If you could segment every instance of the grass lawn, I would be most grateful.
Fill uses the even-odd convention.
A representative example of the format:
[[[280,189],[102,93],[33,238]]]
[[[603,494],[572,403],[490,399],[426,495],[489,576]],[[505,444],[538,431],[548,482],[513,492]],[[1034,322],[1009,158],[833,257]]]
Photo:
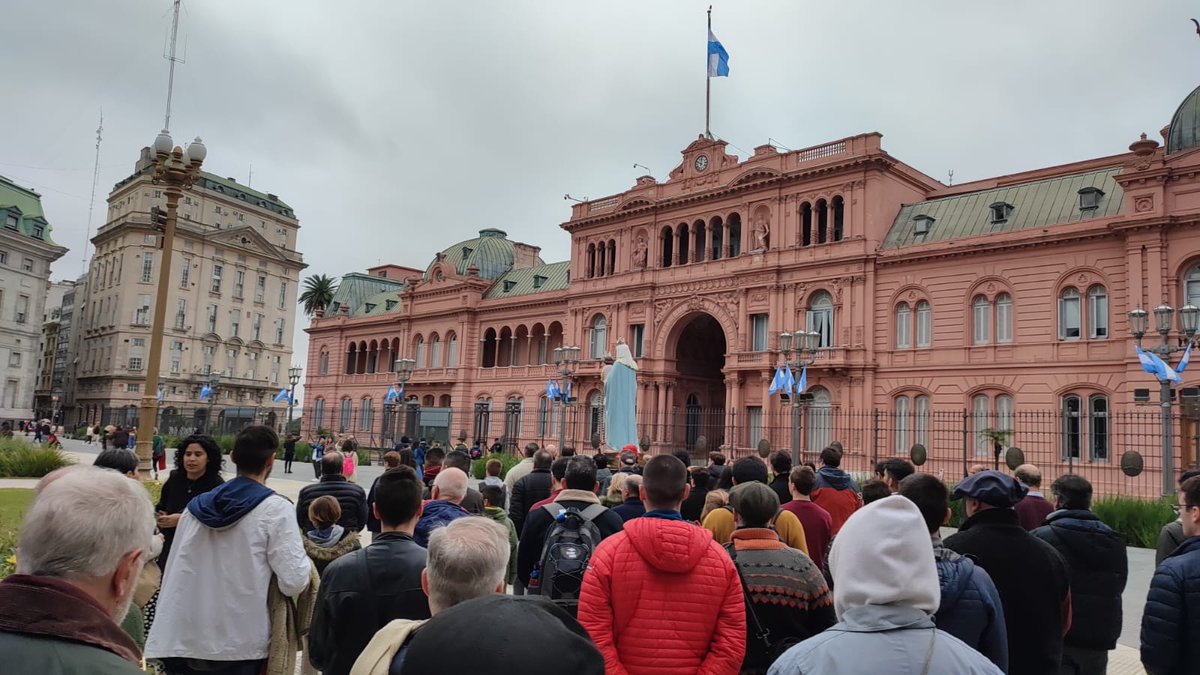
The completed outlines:
[[[33,500],[34,494],[33,489],[15,488],[2,488],[0,492],[0,532],[7,530],[17,530],[25,513]]]

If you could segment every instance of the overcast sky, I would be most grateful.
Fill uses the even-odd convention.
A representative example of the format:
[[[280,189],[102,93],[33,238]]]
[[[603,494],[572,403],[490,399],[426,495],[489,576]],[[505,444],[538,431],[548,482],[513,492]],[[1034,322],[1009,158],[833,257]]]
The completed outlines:
[[[201,135],[209,149],[206,170],[245,182],[253,165],[252,187],[277,194],[294,208],[301,225],[299,245],[311,272],[338,275],[385,261],[424,268],[436,252],[487,227],[501,227],[515,239],[541,246],[547,262],[567,259],[570,238],[557,226],[570,216],[564,193],[595,198],[629,189],[644,163],[660,181],[680,160],[679,152],[703,130],[707,0],[491,2],[348,0],[189,0],[184,3],[171,130],[177,142]],[[714,2],[713,30],[730,54],[730,76],[713,82],[713,130],[743,159],[769,138],[793,150],[867,131],[881,131],[885,150],[937,179],[964,181],[1121,152],[1143,131],[1156,138],[1180,101],[1200,82],[1200,40],[1188,18],[1200,15],[1197,2],[1096,0],[733,2]],[[56,240],[72,250],[53,267],[54,278],[75,278],[82,269],[97,121],[103,106],[104,136],[92,233],[105,217],[104,197],[163,126],[171,0],[6,0],[0,29],[4,87],[0,107],[0,174],[39,191]],[[303,366],[307,346],[298,324],[294,362]]]

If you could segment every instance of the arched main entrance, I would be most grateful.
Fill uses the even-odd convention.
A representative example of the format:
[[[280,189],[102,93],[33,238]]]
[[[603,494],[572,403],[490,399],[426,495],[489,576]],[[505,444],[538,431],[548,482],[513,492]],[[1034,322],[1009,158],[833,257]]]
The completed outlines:
[[[725,333],[720,323],[711,314],[697,312],[682,318],[675,326],[673,339],[668,341],[667,358],[675,373],[675,392],[670,420],[671,428],[667,440],[676,446],[694,450],[699,437],[705,437],[709,448],[714,449],[724,443],[726,414],[724,371],[727,346]]]

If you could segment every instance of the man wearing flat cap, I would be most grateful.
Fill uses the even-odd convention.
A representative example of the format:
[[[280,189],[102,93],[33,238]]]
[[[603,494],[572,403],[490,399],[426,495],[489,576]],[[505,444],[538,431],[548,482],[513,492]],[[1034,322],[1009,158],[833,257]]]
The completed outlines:
[[[964,499],[967,518],[959,532],[943,541],[945,547],[963,555],[968,555],[992,577],[1001,599],[1008,636],[1009,672],[1034,675],[1058,675],[1062,655],[1063,638],[1071,624],[1071,603],[1066,563],[1054,547],[1024,531],[1013,508],[1029,490],[1013,478],[997,471],[981,471],[966,478],[953,489],[952,500]]]

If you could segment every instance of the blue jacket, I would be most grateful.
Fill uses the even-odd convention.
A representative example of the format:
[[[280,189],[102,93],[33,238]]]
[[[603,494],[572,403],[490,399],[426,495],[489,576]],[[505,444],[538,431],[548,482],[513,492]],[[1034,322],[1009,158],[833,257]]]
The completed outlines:
[[[1200,663],[1200,536],[1194,536],[1185,540],[1157,569],[1152,579],[1143,614],[1141,629],[1141,658],[1143,666],[1150,675],[1171,675],[1195,672],[1196,664]]]
[[[939,577],[941,596],[939,608],[933,617],[936,625],[978,651],[994,663],[1004,672],[1008,673],[1008,645],[1004,614],[999,595],[991,578],[983,568],[979,567],[970,559],[943,547],[939,539],[934,541],[934,555]]]
[[[815,488],[831,488],[837,490],[843,490],[850,489],[857,493],[860,491],[857,484],[850,475],[839,468],[823,466],[817,472]]]
[[[631,498],[625,500],[623,503],[610,509],[619,516],[622,522],[626,522],[632,519],[642,517],[646,512],[644,504],[639,498]]]
[[[469,516],[469,512],[459,505],[450,502],[439,500],[425,501],[423,513],[415,528],[413,540],[422,547],[427,547],[430,534],[435,530],[445,526],[456,519]]]
[[[927,673],[931,675],[993,675],[1000,672],[996,665],[955,637],[936,628],[929,615],[922,610],[911,607],[884,605],[864,605],[847,609],[836,625],[790,648],[773,663],[767,675],[782,675],[832,673]]]

